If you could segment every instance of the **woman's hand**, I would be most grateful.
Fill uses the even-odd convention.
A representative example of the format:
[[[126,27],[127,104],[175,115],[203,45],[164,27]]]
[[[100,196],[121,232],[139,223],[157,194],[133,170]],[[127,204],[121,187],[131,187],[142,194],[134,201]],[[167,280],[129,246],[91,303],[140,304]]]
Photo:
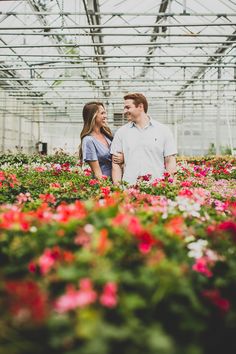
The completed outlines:
[[[124,162],[124,154],[120,152],[118,152],[112,155],[112,162],[116,164],[123,164]]]

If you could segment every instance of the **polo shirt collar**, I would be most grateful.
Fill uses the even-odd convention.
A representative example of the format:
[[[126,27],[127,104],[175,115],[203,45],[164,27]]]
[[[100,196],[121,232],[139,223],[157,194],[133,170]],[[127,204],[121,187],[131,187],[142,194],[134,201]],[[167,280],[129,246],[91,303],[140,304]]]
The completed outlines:
[[[149,122],[145,128],[149,126],[154,126],[155,125],[155,121],[149,116],[148,115],[149,121]],[[136,124],[134,122],[130,122],[130,128],[135,127],[136,127]]]

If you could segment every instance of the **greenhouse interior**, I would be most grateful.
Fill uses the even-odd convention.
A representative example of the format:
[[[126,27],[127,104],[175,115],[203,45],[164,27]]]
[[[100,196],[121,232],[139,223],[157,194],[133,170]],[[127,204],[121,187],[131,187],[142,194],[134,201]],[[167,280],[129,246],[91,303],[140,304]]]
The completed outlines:
[[[236,0],[0,0],[0,338],[0,354],[236,354]]]
[[[69,153],[76,153],[80,142],[80,133],[82,125],[82,108],[85,103],[94,99],[100,100],[107,106],[109,126],[114,130],[126,122],[123,116],[123,96],[129,92],[141,92],[147,97],[149,104],[149,113],[154,119],[169,125],[175,137],[180,155],[206,155],[210,150],[218,154],[225,152],[235,153],[236,143],[236,61],[235,33],[236,8],[235,1],[227,0],[182,0],[134,1],[108,0],[9,0],[0,2],[0,118],[1,151],[14,151],[21,150],[28,153],[36,152],[40,142],[49,154],[58,149],[62,149]]]

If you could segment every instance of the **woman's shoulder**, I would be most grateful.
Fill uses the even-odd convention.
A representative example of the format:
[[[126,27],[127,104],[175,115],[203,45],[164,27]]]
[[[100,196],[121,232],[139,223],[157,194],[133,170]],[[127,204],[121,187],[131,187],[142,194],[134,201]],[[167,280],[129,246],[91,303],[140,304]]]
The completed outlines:
[[[88,142],[89,142],[93,141],[93,137],[91,135],[87,135],[82,139],[83,143]]]

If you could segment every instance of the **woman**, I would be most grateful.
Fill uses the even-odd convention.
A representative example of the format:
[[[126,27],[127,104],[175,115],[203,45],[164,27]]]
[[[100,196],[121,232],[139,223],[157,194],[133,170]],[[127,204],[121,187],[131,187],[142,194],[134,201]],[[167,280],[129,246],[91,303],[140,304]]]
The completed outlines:
[[[112,162],[110,151],[111,142],[113,138],[112,133],[107,124],[107,114],[103,103],[99,102],[90,102],[84,105],[83,111],[83,115],[84,125],[80,135],[81,141],[80,151],[79,154],[81,161],[88,163],[95,177],[99,179],[103,175],[107,176],[111,178]],[[117,154],[113,161],[118,164],[123,162],[123,154]]]

